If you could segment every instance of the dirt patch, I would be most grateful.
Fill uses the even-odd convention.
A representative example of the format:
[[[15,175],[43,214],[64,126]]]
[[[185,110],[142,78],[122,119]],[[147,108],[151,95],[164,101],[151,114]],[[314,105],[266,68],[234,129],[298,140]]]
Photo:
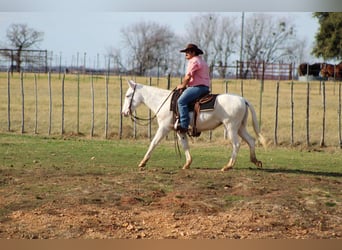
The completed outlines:
[[[202,170],[196,169],[185,171],[166,171],[161,168],[146,171],[142,173],[91,175],[73,176],[51,175],[37,170],[33,173],[15,174],[9,171],[0,179],[1,191],[0,204],[2,208],[0,220],[0,237],[12,239],[96,238],[139,239],[269,239],[306,238],[311,239],[330,238],[342,238],[341,177],[325,177],[298,173],[270,172],[251,169],[240,169],[225,173],[214,170]]]

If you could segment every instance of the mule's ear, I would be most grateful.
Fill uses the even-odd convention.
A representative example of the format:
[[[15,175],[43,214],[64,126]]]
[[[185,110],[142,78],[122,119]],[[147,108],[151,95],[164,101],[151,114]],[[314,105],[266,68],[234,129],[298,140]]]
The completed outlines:
[[[128,80],[128,85],[133,89],[136,85],[136,83],[132,80]]]

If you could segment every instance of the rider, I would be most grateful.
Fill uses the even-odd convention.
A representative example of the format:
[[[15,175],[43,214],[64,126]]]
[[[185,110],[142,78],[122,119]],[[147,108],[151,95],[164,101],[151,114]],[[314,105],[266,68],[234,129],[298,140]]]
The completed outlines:
[[[179,51],[185,53],[185,57],[188,61],[186,72],[181,84],[177,85],[177,89],[184,89],[183,93],[178,99],[179,123],[177,124],[175,129],[181,133],[184,133],[188,131],[189,122],[190,118],[189,117],[188,104],[199,98],[199,97],[209,93],[210,79],[209,72],[209,68],[207,64],[200,55],[204,52],[194,44],[188,44],[186,48]]]

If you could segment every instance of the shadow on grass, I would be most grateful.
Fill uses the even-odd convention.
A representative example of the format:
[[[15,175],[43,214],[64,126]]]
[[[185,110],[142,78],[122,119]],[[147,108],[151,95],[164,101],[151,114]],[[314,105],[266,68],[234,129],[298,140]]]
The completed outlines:
[[[342,177],[342,173],[336,172],[332,172],[314,171],[305,170],[293,169],[281,169],[283,168],[275,169],[261,169],[249,167],[250,168],[244,168],[249,170],[260,171],[270,173],[277,173],[296,174],[311,175],[315,176],[334,177]]]

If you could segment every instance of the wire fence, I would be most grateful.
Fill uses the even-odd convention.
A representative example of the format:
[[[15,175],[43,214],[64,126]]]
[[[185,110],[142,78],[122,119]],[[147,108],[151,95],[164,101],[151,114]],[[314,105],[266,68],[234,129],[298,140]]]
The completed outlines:
[[[144,77],[125,77],[114,75],[90,75],[46,74],[34,74],[22,72],[13,76],[9,72],[1,75],[0,92],[0,131],[5,132],[18,133],[22,134],[29,133],[47,135],[77,136],[102,137],[106,139],[145,138],[151,139],[157,128],[156,121],[149,123],[146,127],[132,122],[126,118],[122,117],[121,112],[126,86],[126,78],[133,78],[138,82],[162,88],[173,89],[182,79],[169,77],[164,78]],[[291,80],[271,80],[242,80],[218,79],[212,81],[212,92],[219,93],[229,92],[242,95],[252,102],[257,111],[260,125],[267,138],[275,145],[337,146],[342,147],[341,132],[341,82],[332,82],[318,81],[302,83]],[[228,139],[224,129],[218,129],[202,135],[202,139]],[[148,118],[152,113],[144,106],[137,110],[140,116]]]

